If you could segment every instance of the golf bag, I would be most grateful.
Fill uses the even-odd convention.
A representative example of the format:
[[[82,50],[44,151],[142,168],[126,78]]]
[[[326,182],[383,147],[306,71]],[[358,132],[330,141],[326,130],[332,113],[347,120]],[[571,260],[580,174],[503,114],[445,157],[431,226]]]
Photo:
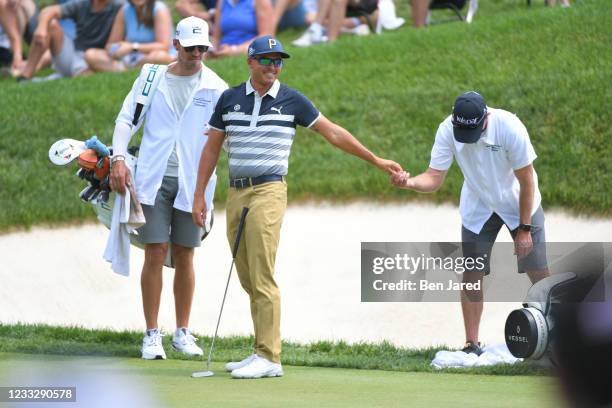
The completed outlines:
[[[518,358],[540,359],[545,354],[554,338],[554,331],[556,310],[568,293],[572,291],[577,281],[576,274],[569,272],[549,276],[535,283],[529,290],[523,308],[512,311],[507,318],[505,325],[505,338],[506,344],[511,354]]]
[[[84,142],[71,139],[62,139],[54,143],[49,150],[49,158],[53,164],[60,166],[67,165],[76,159],[79,166],[76,175],[81,179],[87,181],[87,185],[79,194],[81,200],[92,205],[99,221],[110,230],[116,193],[111,191],[109,178],[111,169],[110,162],[111,150],[98,140],[96,136],[92,137]],[[129,167],[136,170],[138,146],[132,146],[128,150],[125,160]],[[200,239],[204,240],[211,231],[214,219],[214,213],[210,209],[206,216],[206,222]],[[141,249],[145,248],[138,238],[138,233],[135,229],[129,235],[130,243]],[[171,247],[167,254],[164,264],[168,267],[174,267]]]
[[[99,221],[109,229],[110,229],[114,204],[116,193],[110,191],[110,194],[106,200],[98,199],[91,201]],[[202,231],[201,240],[203,241],[211,231],[214,220],[214,212],[209,209],[207,213],[204,227]],[[144,246],[140,241],[138,237],[138,232],[135,230],[129,234],[130,243],[134,246],[144,250]],[[172,248],[170,244],[164,263],[165,267],[174,268],[174,263],[172,255]],[[137,161],[137,157],[127,154],[125,161],[134,160],[134,167]]]

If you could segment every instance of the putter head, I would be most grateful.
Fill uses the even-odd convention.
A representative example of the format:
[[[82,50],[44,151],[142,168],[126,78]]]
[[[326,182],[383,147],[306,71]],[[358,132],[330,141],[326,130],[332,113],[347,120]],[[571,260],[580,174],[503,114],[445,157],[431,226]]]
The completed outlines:
[[[212,371],[202,371],[198,372],[193,372],[191,376],[193,377],[191,378],[196,378],[209,377],[214,376],[214,372]]]

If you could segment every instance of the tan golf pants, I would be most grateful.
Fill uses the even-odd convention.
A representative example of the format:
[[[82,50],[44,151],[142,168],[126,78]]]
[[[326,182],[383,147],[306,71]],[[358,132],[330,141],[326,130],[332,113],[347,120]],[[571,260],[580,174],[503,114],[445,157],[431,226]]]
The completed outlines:
[[[280,231],[287,201],[287,185],[283,180],[240,189],[229,188],[226,210],[227,216],[227,235],[231,249],[233,247],[243,206],[249,209],[235,262],[241,285],[250,297],[250,304],[255,336],[255,345],[254,350],[256,354],[276,363],[280,362],[281,345],[280,330],[280,292],[274,279],[274,270],[276,254],[280,237]]]

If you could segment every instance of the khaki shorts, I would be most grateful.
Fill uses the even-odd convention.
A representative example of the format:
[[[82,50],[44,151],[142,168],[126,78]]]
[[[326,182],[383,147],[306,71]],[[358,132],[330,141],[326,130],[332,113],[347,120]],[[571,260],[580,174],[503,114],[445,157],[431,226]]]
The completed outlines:
[[[146,219],[146,224],[137,230],[139,241],[143,244],[163,243],[170,242],[185,247],[191,248],[200,246],[202,238],[202,229],[193,222],[192,213],[179,210],[173,207],[174,200],[178,191],[178,177],[164,177],[162,184],[158,192],[153,206],[142,204],[143,211]]]

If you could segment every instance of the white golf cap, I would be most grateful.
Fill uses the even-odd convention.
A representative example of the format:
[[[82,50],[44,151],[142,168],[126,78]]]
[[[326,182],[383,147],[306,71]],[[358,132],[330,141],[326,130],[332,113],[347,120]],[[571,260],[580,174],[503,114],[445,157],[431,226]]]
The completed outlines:
[[[177,25],[175,37],[183,47],[187,47],[200,45],[209,47],[213,45],[209,42],[209,28],[207,23],[203,19],[192,16],[181,20]]]

